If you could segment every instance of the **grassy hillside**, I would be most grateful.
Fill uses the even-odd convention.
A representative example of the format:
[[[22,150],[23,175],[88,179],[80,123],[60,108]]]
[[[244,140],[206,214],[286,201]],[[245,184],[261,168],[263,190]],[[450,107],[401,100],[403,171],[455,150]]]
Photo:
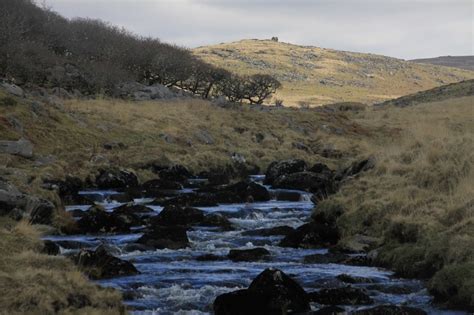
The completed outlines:
[[[429,64],[436,65],[445,66],[474,71],[474,56],[443,56],[439,57],[431,58],[417,59],[411,60],[412,62]]]
[[[274,75],[283,83],[283,87],[274,97],[284,100],[285,105],[297,105],[301,102],[313,105],[318,105],[344,101],[354,101],[370,104],[428,89],[441,85],[474,78],[474,72],[470,71],[437,66],[413,63],[393,58],[378,55],[348,52],[314,47],[302,46],[265,40],[244,40],[236,42],[202,47],[194,49],[194,54],[208,62],[242,74],[265,73]]]
[[[380,239],[379,262],[406,276],[425,276],[431,279],[429,285],[440,301],[467,308],[474,306],[473,260],[474,236],[473,205],[474,135],[472,109],[474,96],[455,97],[437,101],[431,92],[416,106],[402,108],[397,106],[369,107],[351,106],[327,106],[314,109],[273,108],[246,105],[229,108],[222,108],[201,100],[187,100],[144,102],[131,102],[109,99],[59,101],[48,104],[26,99],[5,102],[6,94],[0,93],[0,138],[14,140],[24,137],[33,142],[35,156],[30,160],[0,153],[0,176],[13,182],[24,191],[41,195],[55,201],[57,197],[42,188],[43,179],[63,178],[67,173],[84,177],[101,166],[114,165],[134,169],[142,181],[154,176],[139,166],[156,160],[160,164],[181,163],[197,172],[232,163],[232,156],[236,153],[264,169],[271,161],[288,158],[302,158],[310,162],[323,162],[336,169],[362,157],[373,155],[376,160],[376,168],[345,183],[340,192],[321,203],[318,210],[330,213],[343,208],[343,215],[337,220],[344,237],[340,246],[349,246],[360,233]],[[20,291],[22,282],[43,291],[45,286],[65,291],[57,299],[63,300],[71,281],[81,283],[74,268],[61,259],[51,259],[39,254],[36,228],[8,221],[1,228],[2,238],[1,251],[7,265],[14,266],[20,263],[38,277],[26,278],[23,273],[4,272],[1,276],[17,283]],[[107,307],[96,302],[95,294],[111,294],[111,301],[117,301],[112,292],[100,293],[82,283],[80,289],[98,309]],[[0,306],[29,305],[29,296],[20,295],[13,305],[9,299],[0,301]],[[55,284],[43,281],[44,269],[64,274],[59,278],[49,277]],[[124,143],[123,147],[107,150],[102,144],[113,141]],[[464,90],[467,82],[445,88],[453,91]],[[26,242],[24,247],[13,250],[18,242]],[[50,300],[41,306],[47,312]],[[116,302],[108,307],[121,307]]]

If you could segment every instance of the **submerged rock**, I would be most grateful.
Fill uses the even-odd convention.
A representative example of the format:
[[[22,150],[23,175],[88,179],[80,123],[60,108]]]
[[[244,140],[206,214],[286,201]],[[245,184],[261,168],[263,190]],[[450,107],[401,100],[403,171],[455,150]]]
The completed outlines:
[[[323,264],[338,263],[342,263],[347,260],[350,256],[340,253],[329,253],[325,254],[314,254],[306,256],[303,258],[303,262],[309,264]]]
[[[100,279],[104,279],[121,276],[127,276],[139,274],[139,273],[132,263],[118,258],[111,255],[103,248],[99,248],[95,251],[87,250],[82,250],[77,254],[72,257],[73,260],[79,267],[83,271],[92,279],[96,280]]]
[[[186,231],[186,228],[181,226],[153,226],[149,231],[145,232],[145,234],[137,240],[138,244],[146,245],[148,247],[155,249],[162,249],[166,248],[173,249],[178,249],[185,248],[189,246],[189,242]]]
[[[266,269],[253,280],[248,289],[235,291],[230,293],[223,294],[217,297],[214,302],[214,313],[217,315],[250,314],[283,314],[289,312],[304,312],[310,310],[309,301],[305,291],[299,284],[289,277],[283,272],[277,269]]]
[[[264,248],[255,248],[251,249],[244,249],[240,250],[236,249],[230,250],[230,251],[227,257],[231,260],[235,262],[244,261],[254,261],[265,260],[269,258],[270,256],[270,252]]]
[[[308,293],[310,300],[319,304],[328,305],[364,305],[373,304],[373,301],[370,297],[364,290],[348,286],[348,287],[328,289],[323,289],[316,292]]]
[[[424,310],[416,308],[404,306],[388,305],[381,305],[371,308],[367,309],[357,310],[350,314],[357,315],[381,315],[379,314],[388,315],[428,315]]]
[[[255,230],[251,230],[242,232],[242,235],[249,236],[269,236],[284,235],[288,235],[292,233],[295,229],[291,227],[287,226],[276,226],[278,227],[268,228],[264,228]]]
[[[278,245],[284,247],[305,248],[318,248],[331,246],[336,244],[339,239],[339,233],[337,228],[312,222],[303,225],[299,227],[293,232],[286,236]]]

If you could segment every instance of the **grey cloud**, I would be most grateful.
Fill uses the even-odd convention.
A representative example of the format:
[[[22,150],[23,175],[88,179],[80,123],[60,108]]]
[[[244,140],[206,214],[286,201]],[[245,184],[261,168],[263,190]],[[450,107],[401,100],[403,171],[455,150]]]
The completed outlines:
[[[412,58],[450,54],[454,55],[473,54],[473,33],[472,29],[473,13],[471,0],[301,0],[272,0],[268,1],[232,0],[58,0],[47,0],[54,10],[68,17],[84,17],[99,18],[124,27],[140,35],[157,37],[165,41],[189,47],[193,47],[248,38],[268,38],[272,36],[279,36],[281,40],[297,44],[310,45],[337,49],[376,53],[403,58]]]

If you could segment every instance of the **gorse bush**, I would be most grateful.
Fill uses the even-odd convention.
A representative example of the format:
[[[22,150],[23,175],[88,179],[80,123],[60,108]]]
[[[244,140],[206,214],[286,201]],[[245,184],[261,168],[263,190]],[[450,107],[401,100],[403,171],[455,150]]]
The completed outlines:
[[[32,84],[50,87],[58,87],[68,90],[78,90],[85,94],[99,94],[114,95],[114,91],[120,83],[134,81],[147,85],[160,84],[185,90],[195,95],[205,98],[213,96],[223,95],[232,101],[240,102],[244,101],[260,104],[281,86],[275,78],[264,75],[256,75],[249,77],[238,76],[204,62],[194,56],[186,49],[161,42],[157,39],[139,37],[121,28],[116,27],[102,21],[82,18],[69,20],[46,8],[40,8],[31,0],[1,0],[0,5],[0,76],[20,84]]]

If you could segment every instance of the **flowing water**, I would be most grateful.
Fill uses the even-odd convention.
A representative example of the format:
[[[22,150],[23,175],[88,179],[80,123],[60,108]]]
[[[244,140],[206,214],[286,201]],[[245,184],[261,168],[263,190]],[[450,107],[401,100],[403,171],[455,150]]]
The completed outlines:
[[[132,262],[141,273],[135,276],[116,278],[98,281],[99,285],[117,288],[124,293],[125,302],[132,310],[132,314],[205,314],[212,313],[212,304],[217,295],[239,289],[246,288],[255,277],[266,268],[272,267],[280,269],[295,279],[309,292],[327,286],[342,285],[335,280],[336,275],[345,274],[360,277],[370,278],[372,283],[355,284],[356,287],[369,288],[375,283],[388,290],[368,290],[376,304],[402,304],[422,308],[430,314],[465,314],[460,312],[442,310],[434,308],[430,305],[431,298],[421,281],[394,278],[392,272],[380,268],[352,266],[339,264],[303,264],[303,256],[328,253],[326,248],[312,250],[304,249],[283,248],[276,246],[282,236],[243,236],[242,231],[286,225],[293,227],[298,227],[307,221],[314,206],[308,194],[301,192],[302,199],[297,202],[289,202],[272,200],[268,202],[245,204],[228,204],[215,207],[199,207],[209,213],[219,213],[229,218],[236,230],[223,232],[216,228],[195,227],[187,233],[191,243],[189,248],[177,250],[166,249],[142,252],[123,252],[118,257]],[[82,235],[72,236],[52,236],[45,238],[55,241],[68,241],[79,242],[82,247],[93,248],[104,242],[123,248],[127,243],[135,241],[141,236],[140,229],[136,229],[134,233],[123,235],[91,236]],[[248,249],[262,246],[271,252],[271,260],[259,262],[199,261],[195,258],[205,254],[227,255],[230,249]],[[117,192],[111,191],[88,191],[82,193],[93,197],[109,211],[122,204],[107,201],[107,197]],[[390,288],[404,287],[403,294],[385,293],[380,291],[391,292]],[[89,206],[77,205],[68,207],[68,210],[77,209],[87,210]],[[163,209],[159,206],[150,206],[157,214]],[[135,203],[146,203],[152,200],[138,199]],[[63,253],[75,250],[62,248]],[[252,178],[257,181],[261,180],[260,176]]]

